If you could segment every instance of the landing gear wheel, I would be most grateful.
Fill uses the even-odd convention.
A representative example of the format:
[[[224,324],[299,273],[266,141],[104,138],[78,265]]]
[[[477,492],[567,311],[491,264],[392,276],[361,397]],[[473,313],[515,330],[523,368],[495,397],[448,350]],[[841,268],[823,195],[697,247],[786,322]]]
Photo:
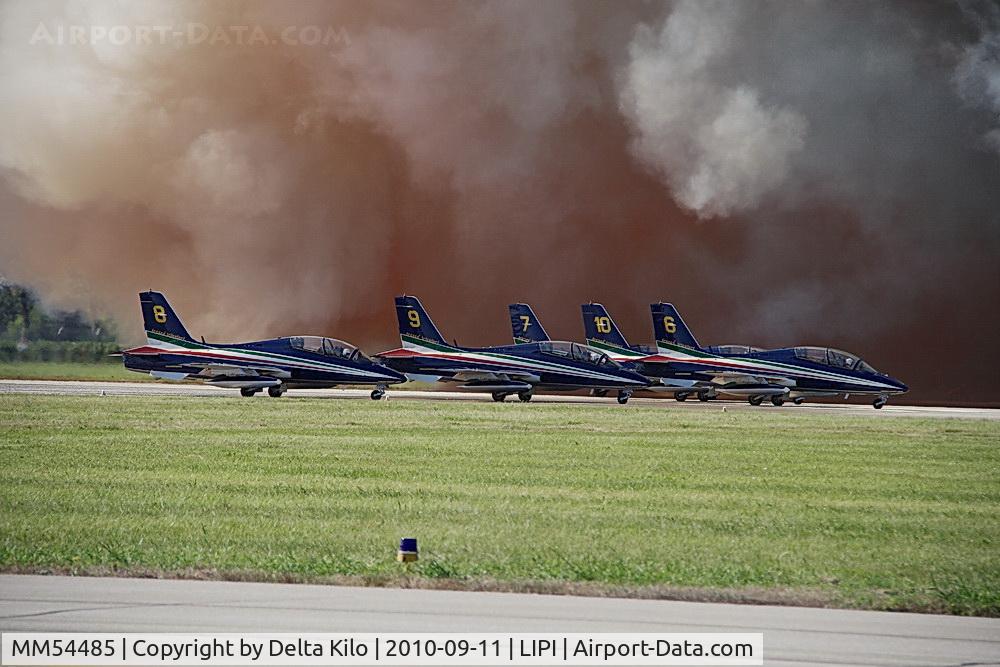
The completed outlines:
[[[698,400],[702,402],[706,402],[710,400],[711,398],[710,394],[704,393],[699,393],[698,396]]]
[[[382,399],[385,395],[385,390],[379,389],[374,389],[370,394],[371,400],[377,401]]]
[[[796,405],[802,405],[804,401],[804,397],[795,397],[797,398],[793,399],[793,403]]]
[[[631,396],[631,391],[621,390],[618,394],[617,398],[617,402],[622,405],[626,404]]]
[[[285,392],[286,390],[283,386],[279,385],[277,386],[268,387],[267,391],[270,397],[275,398],[280,398]]]
[[[518,399],[522,402],[530,402],[532,398],[532,394],[529,392],[520,392],[516,395],[518,395]]]
[[[772,396],[770,400],[773,405],[779,407],[784,404],[784,399],[781,395]]]
[[[756,395],[754,396],[750,396],[748,399],[749,404],[753,406],[759,406],[762,404],[764,396]]]
[[[687,400],[689,394],[685,392],[679,392],[675,394],[675,400],[679,402],[683,402]]]
[[[506,400],[507,394],[502,392],[493,392],[492,397],[493,401],[498,402],[502,402]]]
[[[876,409],[881,409],[887,404],[888,398],[883,396],[879,396],[873,403],[873,407]]]
[[[245,387],[240,389],[241,395],[245,397],[251,397],[257,393],[258,389],[247,388]]]

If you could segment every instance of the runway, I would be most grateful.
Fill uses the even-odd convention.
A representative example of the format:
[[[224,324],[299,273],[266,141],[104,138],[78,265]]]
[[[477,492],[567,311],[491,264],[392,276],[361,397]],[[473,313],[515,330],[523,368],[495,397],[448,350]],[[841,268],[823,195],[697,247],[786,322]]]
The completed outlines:
[[[817,403],[798,406],[788,403],[780,407],[765,404],[757,407],[751,406],[744,401],[712,401],[703,403],[696,400],[689,400],[683,403],[664,398],[646,398],[636,395],[624,408],[634,405],[661,408],[666,411],[683,410],[744,410],[777,414],[811,413],[818,414],[837,414],[877,418],[898,417],[983,419],[994,420],[1000,419],[1000,409],[909,406],[889,404],[880,411],[867,404],[861,405],[842,403]],[[106,395],[195,396],[249,400],[240,396],[238,390],[214,387],[197,384],[176,384],[145,382],[115,382],[0,379],[0,394],[29,394],[91,396]],[[493,402],[489,394],[462,392],[422,391],[390,388],[386,400],[457,400]],[[368,389],[341,389],[289,390],[280,400],[293,400],[297,397],[370,400]],[[575,395],[536,395],[531,403],[554,403],[590,405],[621,409],[614,399]],[[253,400],[273,400],[263,392],[255,396]]]
[[[632,632],[764,632],[765,665],[889,665],[926,666],[1000,664],[1000,619],[973,618],[899,613],[583,597],[274,584],[143,579],[2,575],[0,579],[0,631],[63,632]]]

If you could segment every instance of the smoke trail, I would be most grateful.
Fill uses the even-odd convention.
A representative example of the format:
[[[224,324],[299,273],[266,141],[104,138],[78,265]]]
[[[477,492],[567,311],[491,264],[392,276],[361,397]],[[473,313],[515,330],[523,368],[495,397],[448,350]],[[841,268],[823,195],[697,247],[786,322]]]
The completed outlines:
[[[38,288],[51,304],[113,314],[130,336],[138,335],[135,291],[152,287],[167,291],[193,331],[218,339],[309,332],[343,336],[375,350],[394,341],[390,296],[403,290],[420,294],[447,333],[471,344],[505,340],[504,303],[530,299],[555,335],[579,338],[577,302],[602,299],[636,341],[649,338],[645,303],[667,297],[678,303],[706,342],[740,338],[773,345],[807,340],[853,348],[918,386],[942,381],[925,362],[927,342],[968,347],[944,382],[966,396],[997,395],[987,370],[1000,362],[987,334],[957,334],[995,325],[999,270],[997,11],[989,5],[880,6],[869,3],[438,3],[83,3],[65,2],[0,4],[0,101],[7,115],[0,137],[0,273]],[[270,41],[256,44],[98,39],[79,44],[34,39],[41,23],[49,33],[61,26],[258,26]],[[291,42],[309,25],[334,38],[323,43]]]

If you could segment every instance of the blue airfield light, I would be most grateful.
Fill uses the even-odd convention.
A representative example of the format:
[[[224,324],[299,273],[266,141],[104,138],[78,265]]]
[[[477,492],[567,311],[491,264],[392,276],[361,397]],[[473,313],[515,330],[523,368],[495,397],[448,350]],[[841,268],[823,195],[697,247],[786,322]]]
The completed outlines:
[[[397,555],[397,561],[406,563],[407,562],[413,562],[418,560],[418,553],[417,538],[409,537],[401,538]]]

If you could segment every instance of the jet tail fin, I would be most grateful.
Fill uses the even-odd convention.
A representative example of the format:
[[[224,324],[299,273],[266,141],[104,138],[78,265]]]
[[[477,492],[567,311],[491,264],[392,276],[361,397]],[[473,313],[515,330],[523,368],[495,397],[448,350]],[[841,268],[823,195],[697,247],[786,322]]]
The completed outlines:
[[[657,344],[665,343],[675,345],[679,345],[697,350],[702,349],[674,306],[669,303],[660,302],[650,305],[655,336]]]
[[[400,336],[404,347],[409,347],[426,343],[438,344],[450,347],[442,336],[425,310],[418,298],[410,296],[397,296],[395,300],[395,304]]]
[[[597,343],[597,347],[612,346],[626,350],[631,348],[604,306],[598,303],[590,303],[581,305],[585,334],[588,344]]]
[[[142,311],[147,339],[150,343],[163,342],[156,338],[161,336],[193,342],[192,338],[162,293],[153,291],[139,293],[140,306]]]
[[[528,304],[518,303],[508,305],[510,316],[513,339],[516,344],[549,341],[549,337],[531,308]]]

